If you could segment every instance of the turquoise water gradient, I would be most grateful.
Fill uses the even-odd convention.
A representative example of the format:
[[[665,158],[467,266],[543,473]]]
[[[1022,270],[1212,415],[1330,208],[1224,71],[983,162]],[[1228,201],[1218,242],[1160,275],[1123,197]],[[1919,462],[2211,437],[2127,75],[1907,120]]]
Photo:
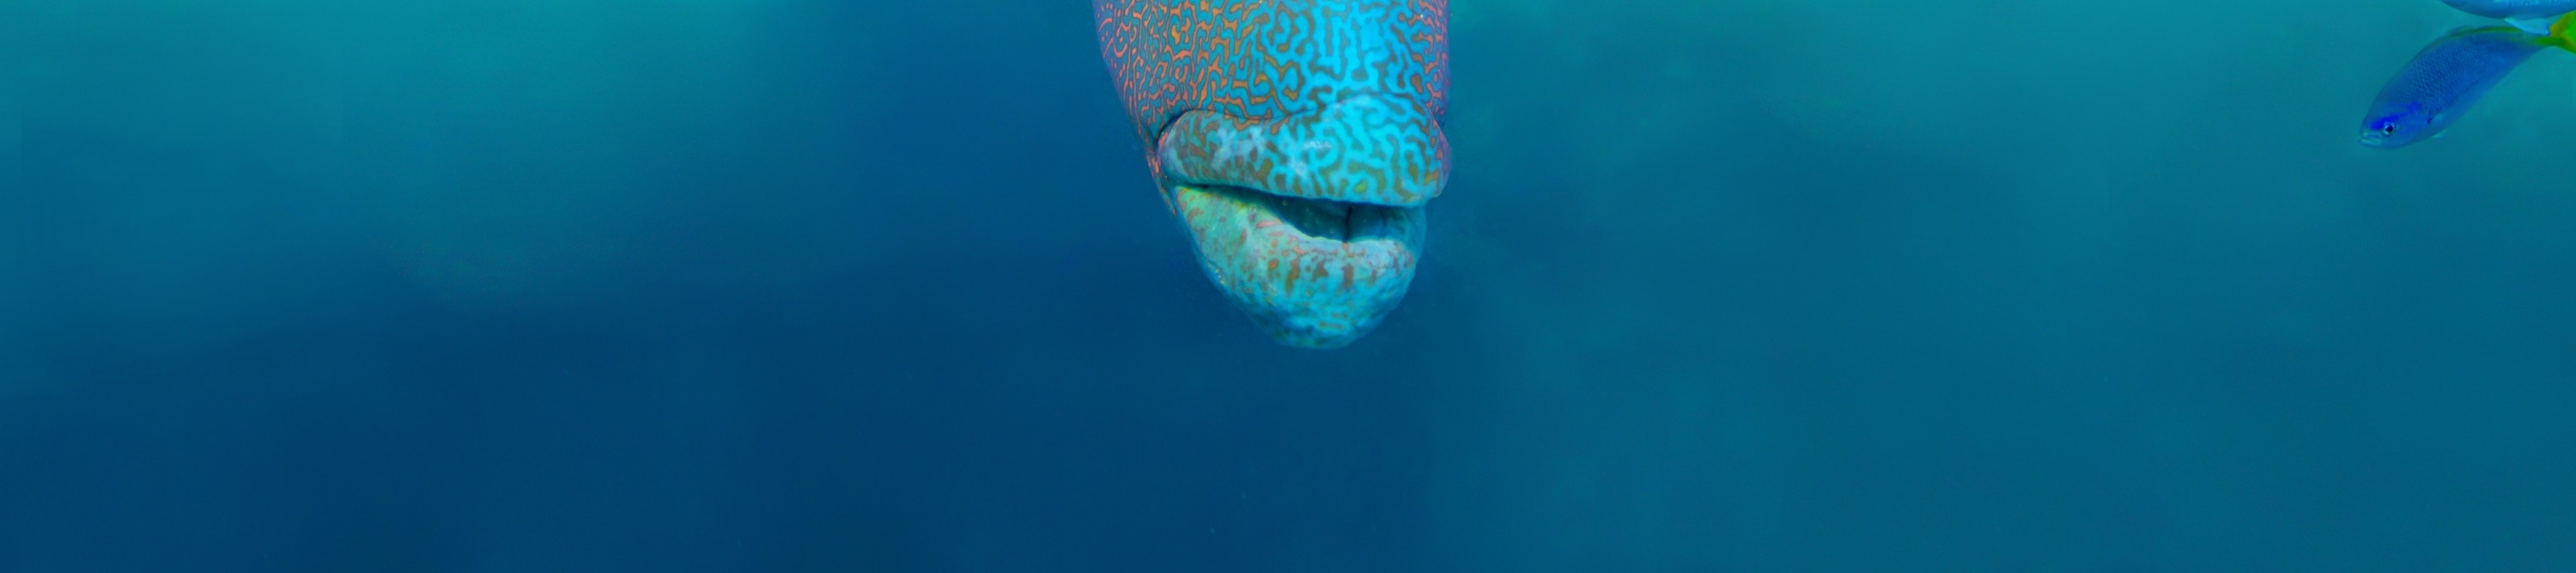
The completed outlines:
[[[1457,0],[1452,8],[1454,171],[1411,294],[1378,332],[1344,351],[1302,352],[1272,344],[1207,284],[1149,180],[1079,2],[734,0],[360,2],[304,0],[0,0],[0,571],[2576,571],[2576,170],[2576,53],[2540,54],[2441,139],[2393,152],[2361,148],[2354,133],[2372,93],[2424,42],[2470,20],[2431,0],[2222,2]]]

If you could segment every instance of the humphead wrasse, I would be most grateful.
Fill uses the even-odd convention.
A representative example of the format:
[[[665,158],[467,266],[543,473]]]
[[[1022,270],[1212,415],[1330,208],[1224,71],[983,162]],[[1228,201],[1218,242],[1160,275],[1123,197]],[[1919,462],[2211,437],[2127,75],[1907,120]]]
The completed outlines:
[[[1442,192],[1450,170],[1449,148],[1441,127],[1448,81],[1446,0],[1094,0],[1101,47],[1163,198],[1191,236],[1206,275],[1276,340],[1295,347],[1344,347],[1371,331],[1398,305],[1413,279],[1425,236],[1424,205]]]

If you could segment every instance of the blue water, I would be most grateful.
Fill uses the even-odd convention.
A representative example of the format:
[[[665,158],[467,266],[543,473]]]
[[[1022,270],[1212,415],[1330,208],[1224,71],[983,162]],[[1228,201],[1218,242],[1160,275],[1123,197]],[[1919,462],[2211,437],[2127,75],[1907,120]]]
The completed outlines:
[[[1208,285],[1150,181],[1078,2],[725,0],[8,0],[0,3],[0,571],[2576,571],[2576,159],[2576,54],[2542,53],[2443,138],[2394,152],[2361,149],[2353,135],[2368,97],[2425,41],[2469,20],[2430,0],[2129,3],[1459,0],[1453,7],[1455,179],[1431,209],[1430,249],[1411,295],[1380,331],[1345,351],[1298,351],[1273,344]]]

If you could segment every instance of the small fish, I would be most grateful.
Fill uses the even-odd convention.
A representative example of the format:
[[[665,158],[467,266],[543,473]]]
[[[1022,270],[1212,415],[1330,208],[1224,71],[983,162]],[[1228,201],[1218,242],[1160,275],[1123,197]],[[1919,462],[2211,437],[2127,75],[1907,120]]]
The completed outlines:
[[[2576,11],[2576,0],[2442,0],[2447,4],[2462,11],[2475,15],[2506,20],[2521,29],[2534,33],[2543,33],[2548,29],[2551,19]]]
[[[2423,48],[2377,95],[2361,125],[2360,143],[2381,149],[2402,147],[2440,134],[2488,91],[2533,54],[2551,46],[2569,47],[2563,19],[2553,35],[2532,34],[2516,28],[2499,26],[2457,29]]]

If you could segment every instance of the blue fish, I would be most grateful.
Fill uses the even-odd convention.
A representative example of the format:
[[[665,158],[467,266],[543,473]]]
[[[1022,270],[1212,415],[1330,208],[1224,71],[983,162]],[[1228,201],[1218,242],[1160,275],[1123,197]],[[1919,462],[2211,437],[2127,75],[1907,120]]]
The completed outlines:
[[[2475,15],[2506,20],[2521,29],[2535,33],[2544,33],[2553,18],[2576,11],[2576,0],[2442,0],[2447,4],[2462,11]]]
[[[2517,28],[2498,26],[2460,29],[2445,35],[2425,47],[2383,88],[2369,108],[2360,130],[2360,143],[2377,149],[2402,147],[2440,134],[2488,91],[2533,54],[2551,46],[2567,46],[2562,23],[2558,35],[2531,34]]]

